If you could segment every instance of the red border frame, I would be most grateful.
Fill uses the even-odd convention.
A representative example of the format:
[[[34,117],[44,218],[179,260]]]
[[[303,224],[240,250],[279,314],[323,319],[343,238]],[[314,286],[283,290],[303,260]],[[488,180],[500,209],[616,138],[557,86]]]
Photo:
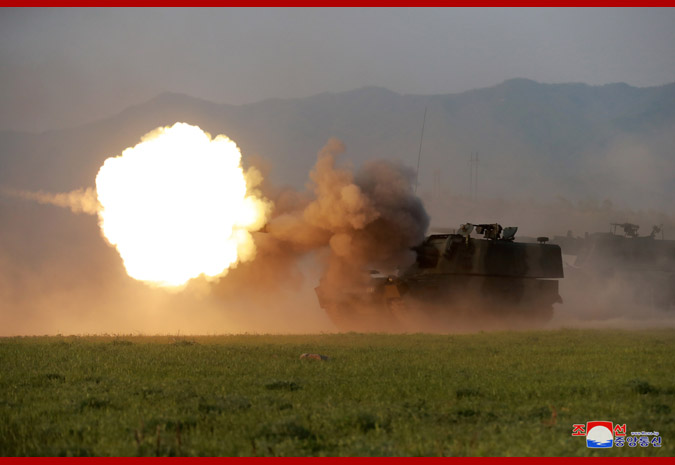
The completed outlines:
[[[59,465],[69,464],[116,463],[121,459],[126,463],[170,462],[175,463],[192,462],[202,464],[219,464],[237,462],[263,462],[279,464],[299,464],[303,465],[319,461],[325,464],[352,463],[368,463],[369,465],[388,464],[394,463],[399,464],[412,461],[423,461],[427,463],[438,463],[469,464],[486,463],[496,461],[502,462],[534,464],[544,461],[548,462],[566,463],[570,461],[580,462],[578,461],[591,462],[596,465],[600,463],[624,464],[630,462],[649,460],[673,463],[673,457],[120,457],[81,457],[77,458],[67,457],[11,457],[2,459],[3,463],[9,464],[52,463]]]
[[[66,0],[61,2],[53,0],[43,0],[31,1],[11,0],[2,7],[191,7],[300,7],[406,7],[410,8],[431,7],[575,7],[629,7],[633,8],[658,7],[675,7],[675,0],[656,0],[637,6],[634,1],[624,0],[573,0],[544,2],[532,0],[501,1],[457,0],[425,0],[417,3],[409,0],[380,0],[361,2],[353,0],[348,1],[322,0],[270,0],[259,2],[248,0],[202,0],[189,5],[183,0],[142,0],[138,2],[131,0],[88,0]]]
[[[3,7],[191,7],[378,7],[554,7],[628,7],[637,8],[634,1],[622,0],[577,0],[558,2],[547,2],[543,6],[541,1],[528,0],[510,1],[486,1],[470,0],[450,1],[428,0],[420,2],[397,0],[361,2],[356,1],[304,0],[269,0],[262,2],[239,0],[223,2],[204,0],[188,5],[184,1],[174,0],[147,0],[139,2],[128,0],[93,1],[77,0],[56,1],[40,0],[33,2],[14,1],[2,4]],[[174,463],[197,462],[201,464],[208,463],[245,462],[268,462],[294,464],[308,464],[318,460],[324,463],[366,463],[373,465],[381,463],[404,462],[423,460],[424,462],[485,463],[493,461],[519,463],[538,463],[544,460],[548,462],[591,461],[595,464],[650,460],[655,461],[672,461],[672,457],[321,457],[129,457],[0,457],[3,464],[14,464],[47,463],[61,465],[77,463],[81,465],[93,463],[117,463],[120,459],[127,463],[170,462]],[[650,7],[675,7],[675,1],[657,1],[640,5],[639,8]]]
[[[12,464],[47,463],[61,465],[76,463],[80,465],[98,463],[112,464],[122,460],[126,463],[146,463],[151,462],[158,463],[162,462],[181,463],[190,462],[202,464],[219,464],[237,462],[260,462],[305,465],[319,461],[325,464],[352,463],[366,463],[370,465],[389,464],[400,464],[413,461],[423,461],[427,463],[438,463],[469,464],[486,463],[496,461],[502,462],[534,464],[544,461],[548,462],[566,463],[570,461],[579,461],[592,462],[596,465],[600,463],[624,464],[628,462],[651,460],[673,462],[673,457],[120,457],[11,457],[2,459],[3,464]]]

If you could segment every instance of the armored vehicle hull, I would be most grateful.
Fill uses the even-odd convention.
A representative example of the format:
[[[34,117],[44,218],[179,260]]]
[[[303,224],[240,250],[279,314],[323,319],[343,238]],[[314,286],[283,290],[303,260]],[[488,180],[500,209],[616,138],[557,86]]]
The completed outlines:
[[[519,243],[514,241],[515,228],[502,238],[500,225],[477,225],[475,229],[486,236],[481,239],[469,237],[475,225],[464,225],[457,234],[437,234],[428,236],[423,243],[414,248],[416,255],[415,263],[397,276],[376,276],[360,289],[342,292],[335,297],[320,287],[316,289],[320,304],[339,328],[345,330],[451,330],[458,327],[538,327],[551,318],[554,304],[562,301],[558,291],[558,279],[563,277],[562,257],[560,246],[543,243]]]
[[[590,287],[598,292],[608,289],[615,301],[628,302],[635,307],[651,307],[666,310],[675,310],[675,241],[658,239],[659,227],[655,227],[649,236],[639,236],[637,232],[640,226],[628,223],[622,224],[612,224],[613,230],[609,232],[588,234],[583,237],[573,237],[570,231],[567,236],[555,236],[553,241],[561,246],[563,254],[574,257],[568,267],[568,275],[577,287]],[[617,228],[624,229],[624,236],[616,232]]]

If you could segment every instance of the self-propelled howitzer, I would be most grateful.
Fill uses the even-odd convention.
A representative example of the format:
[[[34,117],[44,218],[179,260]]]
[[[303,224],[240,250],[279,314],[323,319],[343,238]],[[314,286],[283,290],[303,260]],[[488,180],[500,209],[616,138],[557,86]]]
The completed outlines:
[[[575,288],[591,287],[596,294],[600,291],[623,304],[630,302],[634,308],[651,307],[666,310],[675,310],[675,241],[664,239],[663,226],[653,226],[650,234],[643,236],[638,235],[639,225],[628,223],[610,223],[610,232],[598,232],[575,237],[570,230],[566,236],[554,236],[553,242],[560,245],[564,254],[572,258],[567,268],[569,276]]]
[[[551,318],[554,304],[562,301],[558,291],[558,279],[563,277],[562,255],[559,245],[547,244],[548,238],[540,237],[537,243],[515,242],[516,227],[503,228],[498,224],[464,224],[454,233],[429,235],[421,244],[414,248],[416,255],[415,263],[396,276],[373,276],[365,293],[346,292],[336,297],[323,292],[320,285],[317,289],[320,304],[341,329],[365,329],[377,330],[396,329],[397,321],[408,320],[411,314],[422,315],[432,326],[436,319],[452,330],[453,320],[464,324],[467,318],[474,319],[484,318],[492,323],[501,322],[501,326],[537,326]],[[473,231],[482,234],[482,238],[471,237]]]

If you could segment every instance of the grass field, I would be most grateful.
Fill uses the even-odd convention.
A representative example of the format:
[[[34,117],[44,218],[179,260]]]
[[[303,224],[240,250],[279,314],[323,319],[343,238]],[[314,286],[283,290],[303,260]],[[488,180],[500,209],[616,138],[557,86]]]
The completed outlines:
[[[0,455],[122,455],[181,455],[236,456],[241,455],[420,456],[585,456],[674,456],[675,444],[675,329],[642,331],[582,330],[483,333],[463,335],[379,335],[341,334],[298,336],[137,337],[128,336],[0,338]],[[658,431],[662,438],[662,447],[616,447],[605,450],[587,449],[584,437],[572,437],[572,424],[602,419],[626,425],[629,431]],[[298,358],[305,351],[330,356],[326,362]]]

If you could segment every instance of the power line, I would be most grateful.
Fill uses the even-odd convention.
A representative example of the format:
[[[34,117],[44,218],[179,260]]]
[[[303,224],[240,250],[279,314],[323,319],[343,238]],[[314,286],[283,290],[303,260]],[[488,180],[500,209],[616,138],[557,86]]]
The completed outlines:
[[[471,152],[469,164],[470,168],[470,173],[469,180],[470,184],[469,193],[471,200],[476,200],[478,193],[478,166],[481,165],[478,152]]]
[[[478,169],[480,162],[479,164],[478,152],[476,152],[475,157],[475,162],[474,177],[475,175],[474,184],[474,192],[475,192],[474,196],[474,200],[478,199],[477,198],[478,192]]]
[[[422,128],[420,140],[418,158],[416,176],[415,189],[415,193],[416,195],[418,185],[419,171],[420,161],[421,157],[422,143],[423,139],[425,122],[426,118],[427,107],[425,105],[425,110],[424,112]]]

